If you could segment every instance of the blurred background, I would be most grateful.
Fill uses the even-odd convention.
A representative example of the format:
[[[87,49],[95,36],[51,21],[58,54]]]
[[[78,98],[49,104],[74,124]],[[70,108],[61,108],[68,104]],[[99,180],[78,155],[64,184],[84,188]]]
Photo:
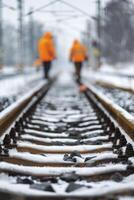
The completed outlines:
[[[0,65],[1,71],[3,70],[24,69],[32,66],[34,62],[38,57],[37,48],[37,41],[46,31],[50,31],[54,34],[54,38],[58,51],[58,63],[60,64],[59,68],[65,68],[68,60],[68,53],[71,43],[74,38],[80,38],[86,46],[88,50],[90,59],[89,58],[88,67],[93,70],[100,69],[102,70],[112,68],[117,68],[125,69],[128,64],[131,69],[133,68],[134,56],[134,0],[128,0],[75,0],[71,1],[67,0],[37,0],[39,1],[31,0],[0,0]]]

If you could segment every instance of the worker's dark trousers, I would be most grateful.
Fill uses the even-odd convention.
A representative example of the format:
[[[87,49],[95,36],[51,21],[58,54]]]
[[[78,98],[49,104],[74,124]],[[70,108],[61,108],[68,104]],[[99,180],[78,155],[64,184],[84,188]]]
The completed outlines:
[[[82,62],[74,62],[75,67],[75,71],[76,79],[77,80],[79,81],[81,77],[81,72],[82,66]]]
[[[43,64],[44,74],[44,78],[49,79],[49,72],[51,68],[51,61],[44,61]]]

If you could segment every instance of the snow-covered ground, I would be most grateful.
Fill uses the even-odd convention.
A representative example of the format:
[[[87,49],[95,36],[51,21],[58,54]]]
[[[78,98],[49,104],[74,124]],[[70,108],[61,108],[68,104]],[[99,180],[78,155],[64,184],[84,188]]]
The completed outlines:
[[[30,70],[26,70],[23,72],[16,75],[14,74],[16,73],[15,69],[10,70],[10,67],[8,72],[8,69],[5,69],[5,72],[2,72],[7,75],[12,75],[7,77],[6,77],[0,80],[0,111],[1,111],[7,107],[12,103],[22,96],[24,94],[29,91],[29,90],[37,85],[42,79],[42,71],[38,71],[38,72],[32,69]]]
[[[27,88],[30,82],[34,82],[41,79],[42,75],[40,72],[39,73],[25,74],[21,74],[14,77],[9,77],[11,78],[5,79],[0,81],[0,96],[11,96],[20,94],[21,96],[22,92],[22,91],[27,90]]]
[[[9,158],[19,159],[22,161],[31,162],[35,163],[32,165],[12,163],[3,160],[0,164],[0,170],[10,171],[11,173],[22,174],[26,174],[21,176],[10,176],[6,173],[0,173],[0,190],[16,194],[17,193],[36,197],[45,195],[58,197],[65,196],[67,197],[74,196],[76,200],[79,196],[94,197],[98,197],[105,196],[118,193],[122,194],[126,191],[131,194],[131,191],[134,191],[134,175],[132,174],[124,178],[121,174],[126,172],[128,163],[118,162],[112,162],[112,160],[118,158],[118,153],[112,150],[112,143],[106,140],[108,139],[107,135],[100,135],[103,133],[103,129],[94,109],[84,95],[79,93],[78,89],[69,78],[66,74],[62,75],[59,81],[60,85],[53,87],[48,92],[44,99],[42,99],[40,105],[37,106],[33,116],[27,124],[27,128],[24,129],[25,133],[21,135],[17,142],[17,148],[9,149]],[[34,128],[41,127],[43,124],[49,127],[40,131]],[[101,144],[91,143],[101,139],[104,140]],[[93,176],[104,177],[94,181],[92,178]],[[84,132],[85,126],[88,122],[88,132]],[[72,181],[67,180],[67,177],[75,177],[76,178]],[[40,181],[39,177],[48,178],[48,180]],[[131,165],[133,168],[134,161],[131,157]],[[68,122],[74,122],[78,125],[71,124]],[[121,151],[125,152],[125,147],[123,147]],[[24,151],[19,151],[19,148],[24,149]],[[34,151],[37,153],[32,153],[29,149]],[[117,180],[117,172],[120,179]],[[50,177],[53,177],[54,181],[51,181]],[[71,163],[71,168],[67,165]],[[44,187],[49,184],[49,188]],[[43,163],[43,166],[37,165]],[[58,128],[66,128],[62,130]],[[75,157],[75,161],[71,159]],[[111,159],[111,161],[107,161],[107,159]],[[27,179],[30,183],[26,183]],[[66,80],[62,78],[65,76]],[[97,130],[91,130],[97,128]],[[83,132],[77,132],[83,130]],[[76,144],[75,142],[81,142]],[[60,167],[57,165],[61,164]]]
[[[131,65],[126,65],[121,68],[121,66],[119,67],[114,67],[107,65],[103,65],[100,69],[96,71],[90,70],[90,68],[87,68],[83,69],[83,77],[84,77],[88,80],[92,82],[101,82],[111,84],[118,87],[122,87],[126,89],[129,89],[134,90],[134,67],[131,63]]]
[[[134,76],[134,63],[126,64],[118,63],[120,64],[115,65],[115,66],[108,64],[103,64],[100,69],[101,72],[104,72],[117,74],[130,76]]]

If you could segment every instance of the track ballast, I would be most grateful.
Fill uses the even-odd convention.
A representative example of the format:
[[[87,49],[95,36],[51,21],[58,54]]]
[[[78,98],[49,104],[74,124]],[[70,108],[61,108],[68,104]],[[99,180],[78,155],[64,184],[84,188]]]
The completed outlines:
[[[66,199],[67,198],[78,199],[78,198],[113,200],[119,199],[123,200],[124,196],[133,198],[134,194],[134,154],[133,145],[130,138],[125,136],[124,132],[120,128],[99,103],[95,100],[93,96],[88,94],[80,93],[77,85],[72,82],[66,84],[56,81],[46,95],[42,95],[34,104],[28,107],[18,119],[15,124],[8,133],[3,136],[0,148],[0,189],[2,198],[9,194],[9,199],[14,195],[20,194],[29,199],[38,197],[48,199],[53,197]]]

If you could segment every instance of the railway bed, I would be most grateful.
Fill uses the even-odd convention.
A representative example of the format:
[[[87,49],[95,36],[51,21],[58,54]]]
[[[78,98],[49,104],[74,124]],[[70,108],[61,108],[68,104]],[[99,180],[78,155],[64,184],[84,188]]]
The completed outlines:
[[[134,198],[134,148],[133,141],[104,107],[98,99],[93,94],[90,90],[80,93],[79,88],[72,80],[68,83],[64,84],[56,80],[51,87],[38,94],[38,98],[33,97],[33,101],[25,107],[11,127],[1,136],[0,155],[0,199],[39,199],[70,199],[121,200],[130,200]]]
[[[114,87],[110,86],[112,87],[105,85],[106,86],[95,85],[96,88],[109,98],[111,99],[118,105],[124,109],[129,113],[134,116],[134,93],[131,91],[126,91],[122,89],[117,88],[113,86]]]

